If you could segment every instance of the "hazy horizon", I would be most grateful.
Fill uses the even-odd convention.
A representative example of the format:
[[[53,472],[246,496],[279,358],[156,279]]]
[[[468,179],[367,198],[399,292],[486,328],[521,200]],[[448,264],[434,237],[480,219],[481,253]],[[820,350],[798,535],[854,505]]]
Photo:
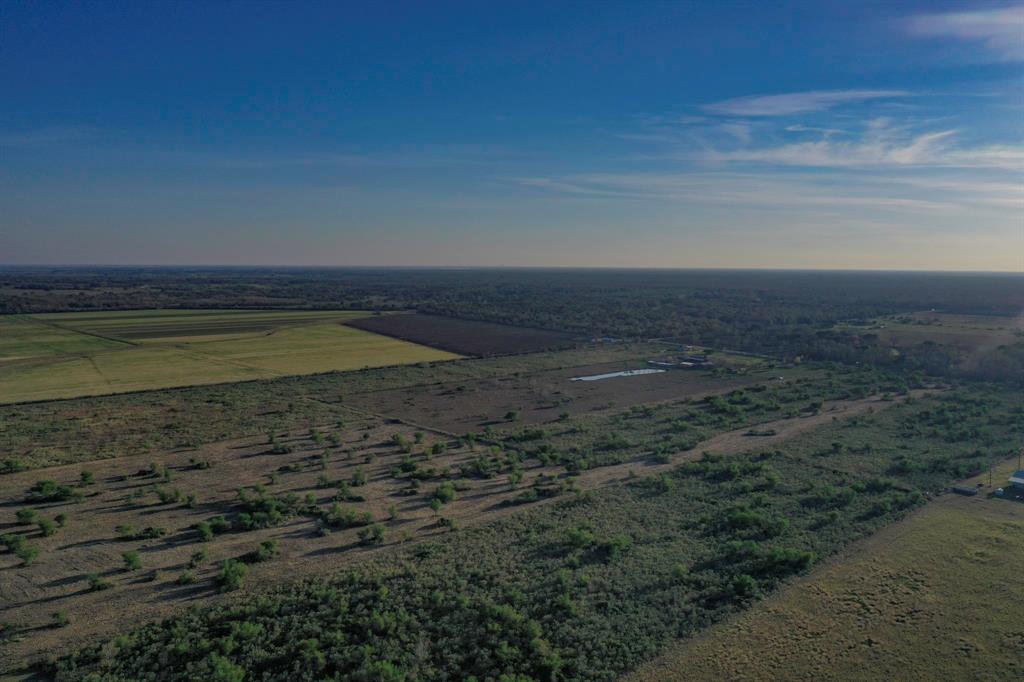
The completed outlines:
[[[891,5],[824,2],[763,5],[676,4],[508,5],[391,3],[372,7],[336,4],[158,4],[48,5],[8,3],[0,7],[0,22],[7,27],[0,73],[8,95],[0,118],[0,264],[33,266],[576,268],[835,270],[1016,273],[1024,270],[1024,3],[907,2]]]

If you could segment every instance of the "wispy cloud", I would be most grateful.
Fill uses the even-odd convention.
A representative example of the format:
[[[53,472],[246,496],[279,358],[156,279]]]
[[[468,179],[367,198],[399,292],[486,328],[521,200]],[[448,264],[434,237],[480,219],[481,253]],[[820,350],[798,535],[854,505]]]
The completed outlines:
[[[1004,61],[1024,61],[1024,4],[1012,5],[967,11],[925,14],[912,17],[906,22],[911,35],[922,37],[947,38],[968,42],[981,43],[994,58]]]
[[[18,131],[0,131],[0,147],[12,148],[17,147],[30,147],[80,141],[93,136],[97,132],[94,128],[87,126],[49,126],[49,127]]]
[[[784,116],[825,111],[840,105],[878,99],[904,96],[909,93],[897,90],[832,90],[830,91],[812,91],[770,95],[745,96],[706,105],[702,108],[709,112],[722,115],[750,117],[761,117]]]

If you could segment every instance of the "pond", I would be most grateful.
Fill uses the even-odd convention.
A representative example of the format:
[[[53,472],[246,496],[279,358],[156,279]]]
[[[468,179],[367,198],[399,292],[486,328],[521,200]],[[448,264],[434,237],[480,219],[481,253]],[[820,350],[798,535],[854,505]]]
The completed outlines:
[[[603,374],[576,377],[569,379],[572,381],[594,381],[618,377],[623,377],[661,373],[667,371],[663,369],[655,369],[649,368],[643,369],[627,370]]]

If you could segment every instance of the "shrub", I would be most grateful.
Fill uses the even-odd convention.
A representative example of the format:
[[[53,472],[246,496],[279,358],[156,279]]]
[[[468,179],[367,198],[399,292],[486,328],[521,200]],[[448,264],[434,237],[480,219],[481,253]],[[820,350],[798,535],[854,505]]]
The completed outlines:
[[[25,497],[26,501],[33,502],[50,502],[70,500],[77,500],[82,497],[82,493],[73,489],[69,486],[59,484],[52,480],[40,480],[31,486],[26,493]]]
[[[244,555],[241,560],[247,563],[256,563],[269,560],[274,557],[279,553],[276,540],[270,539],[261,543],[258,548]]]
[[[66,526],[69,519],[68,515],[65,513],[59,513],[54,517],[54,521],[55,521],[58,527],[62,528]]]
[[[382,545],[385,540],[385,530],[383,526],[379,524],[374,524],[359,531],[358,535],[360,544],[369,546]]]
[[[228,532],[231,528],[230,523],[222,516],[215,516],[209,520],[209,526],[214,534],[222,534]]]
[[[38,555],[39,549],[23,543],[14,549],[15,555],[21,560],[23,565],[26,566],[30,565]]]
[[[221,564],[218,572],[215,578],[215,584],[220,592],[234,591],[240,588],[248,571],[247,567],[243,562],[232,559],[225,559]]]
[[[124,564],[125,571],[134,571],[139,569],[143,566],[141,560],[137,552],[133,551],[126,551],[122,553],[122,557]]]
[[[46,537],[54,535],[57,529],[57,525],[53,520],[42,518],[40,518],[37,524],[43,536]]]
[[[115,527],[115,531],[117,534],[119,539],[124,540],[130,540],[134,539],[135,535],[134,527],[130,524],[120,524]]]
[[[210,523],[205,521],[197,522],[194,527],[198,534],[200,541],[207,542],[213,539],[214,533]]]
[[[358,467],[353,474],[351,485],[354,487],[359,487],[364,485],[367,483],[368,479],[366,472],[364,471],[362,467]]]
[[[168,504],[181,502],[183,498],[182,492],[177,488],[170,490],[158,486],[154,491],[158,498],[161,504]]]
[[[190,585],[196,582],[196,577],[194,571],[185,571],[181,573],[177,579],[177,583],[180,585]]]
[[[100,591],[108,589],[113,586],[112,584],[95,573],[89,573],[87,579],[90,591]]]
[[[38,515],[37,511],[31,508],[24,508],[18,510],[16,513],[17,522],[20,524],[26,525],[34,523]]]
[[[57,611],[52,614],[53,627],[58,628],[66,627],[70,622],[66,612],[64,611]]]
[[[440,484],[434,491],[433,497],[444,504],[454,501],[456,498],[456,490],[454,484],[448,480]]]
[[[80,484],[84,486],[85,485],[91,485],[95,482],[95,478],[93,472],[89,471],[82,471],[80,474]]]
[[[25,536],[18,534],[5,534],[0,536],[0,544],[12,551],[16,551],[21,546],[25,545]]]
[[[189,567],[193,568],[197,567],[203,563],[208,559],[208,549],[204,546],[190,556]]]

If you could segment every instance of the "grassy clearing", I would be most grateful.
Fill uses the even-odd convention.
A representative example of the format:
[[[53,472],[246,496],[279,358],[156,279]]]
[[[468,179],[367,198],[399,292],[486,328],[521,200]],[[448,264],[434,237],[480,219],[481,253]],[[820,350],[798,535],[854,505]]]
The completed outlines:
[[[672,650],[628,679],[637,682],[651,680],[790,679],[794,680],[943,679],[1020,679],[1024,674],[1024,615],[1012,595],[1024,594],[1024,578],[1017,561],[1024,553],[1024,507],[1004,501],[946,496],[900,524],[885,529],[805,579],[786,588],[753,609]]]
[[[0,363],[0,402],[19,402],[235,381],[452,359],[457,355],[339,325],[338,321],[361,313],[261,312],[257,314],[215,311],[167,311],[147,315],[142,312],[70,314],[69,324],[76,325],[85,333],[72,332],[59,315],[46,315],[43,322],[29,320],[5,321],[9,327],[19,329],[19,338],[8,344],[9,358],[24,355],[36,347],[53,349],[32,361]],[[123,345],[113,338],[154,339],[164,333],[163,344]]]
[[[23,315],[0,316],[0,367],[9,362],[44,359],[65,356],[98,352],[125,347],[122,343],[79,333],[48,324]]]

